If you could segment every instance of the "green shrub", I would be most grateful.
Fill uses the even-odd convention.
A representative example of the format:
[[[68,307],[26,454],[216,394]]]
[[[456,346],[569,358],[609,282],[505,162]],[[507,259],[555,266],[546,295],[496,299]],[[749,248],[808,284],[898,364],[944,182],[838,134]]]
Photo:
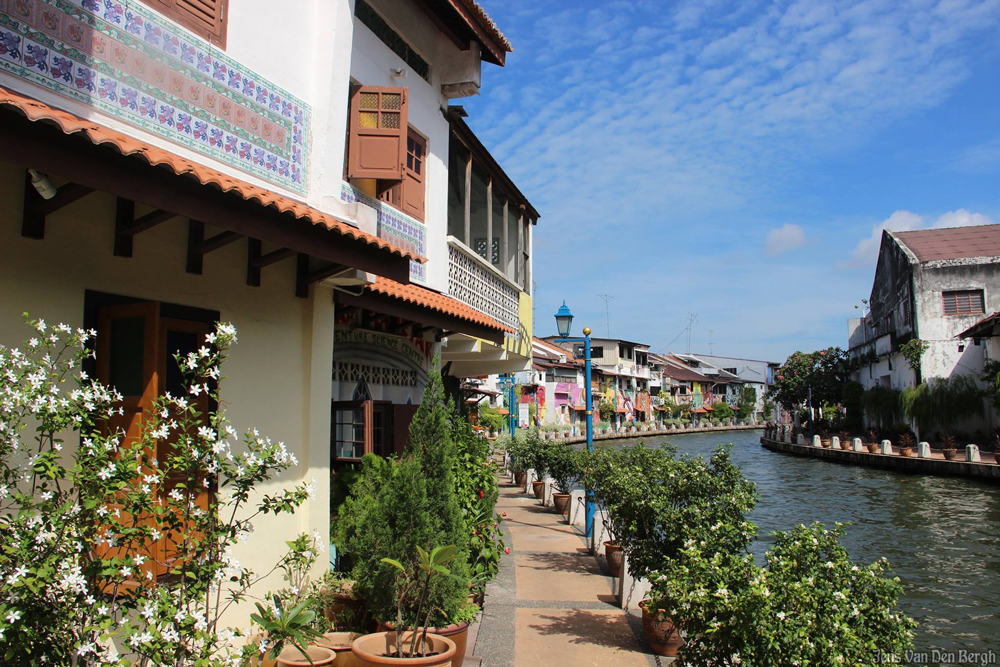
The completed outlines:
[[[579,455],[569,443],[553,443],[545,449],[545,466],[548,473],[554,480],[554,484],[559,493],[569,494],[580,473]]]

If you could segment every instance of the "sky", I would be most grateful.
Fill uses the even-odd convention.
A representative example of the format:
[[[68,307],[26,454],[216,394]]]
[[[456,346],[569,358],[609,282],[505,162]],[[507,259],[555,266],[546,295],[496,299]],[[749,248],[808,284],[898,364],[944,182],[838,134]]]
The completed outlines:
[[[691,351],[782,361],[792,352],[847,345],[847,321],[870,292],[882,229],[903,230],[1000,222],[1000,0],[896,0],[760,2],[667,1],[479,0],[514,46],[505,67],[484,64],[481,96],[459,100],[469,112],[469,124],[542,216],[534,230],[535,336],[555,334],[553,315],[564,299],[575,315],[574,334],[588,324],[599,337],[608,331],[604,294],[610,295],[610,336],[651,344],[651,351],[687,352],[687,328],[692,316]]]

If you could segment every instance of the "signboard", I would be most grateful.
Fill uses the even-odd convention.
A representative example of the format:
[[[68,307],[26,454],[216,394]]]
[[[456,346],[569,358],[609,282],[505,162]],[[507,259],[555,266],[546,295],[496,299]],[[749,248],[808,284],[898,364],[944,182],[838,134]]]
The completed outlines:
[[[518,406],[518,428],[530,428],[530,409],[529,411],[530,404],[526,403],[520,403]]]

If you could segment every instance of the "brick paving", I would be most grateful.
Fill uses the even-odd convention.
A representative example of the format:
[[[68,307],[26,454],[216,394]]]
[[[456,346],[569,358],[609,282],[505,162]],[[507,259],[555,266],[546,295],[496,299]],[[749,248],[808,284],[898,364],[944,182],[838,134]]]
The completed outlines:
[[[488,586],[485,606],[473,653],[482,659],[483,667],[511,667],[527,665],[546,667],[597,665],[645,666],[661,664],[650,654],[642,633],[640,616],[619,609],[614,592],[615,580],[608,576],[603,558],[590,555],[584,535],[549,507],[542,507],[534,497],[513,486],[505,477],[501,479],[497,512],[507,512],[503,530],[512,553],[501,560],[499,576]]]

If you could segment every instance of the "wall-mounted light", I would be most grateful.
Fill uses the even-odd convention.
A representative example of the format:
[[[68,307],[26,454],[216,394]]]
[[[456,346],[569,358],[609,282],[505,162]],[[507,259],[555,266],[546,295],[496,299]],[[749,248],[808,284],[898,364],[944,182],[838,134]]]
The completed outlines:
[[[49,200],[55,197],[58,191],[52,184],[47,175],[39,172],[33,169],[28,169],[28,172],[31,176],[31,184],[42,198]]]
[[[404,68],[390,68],[390,73],[393,78],[407,78],[408,71]]]
[[[965,351],[966,344],[964,342],[960,342],[958,345],[958,352],[960,352],[960,353]]]

